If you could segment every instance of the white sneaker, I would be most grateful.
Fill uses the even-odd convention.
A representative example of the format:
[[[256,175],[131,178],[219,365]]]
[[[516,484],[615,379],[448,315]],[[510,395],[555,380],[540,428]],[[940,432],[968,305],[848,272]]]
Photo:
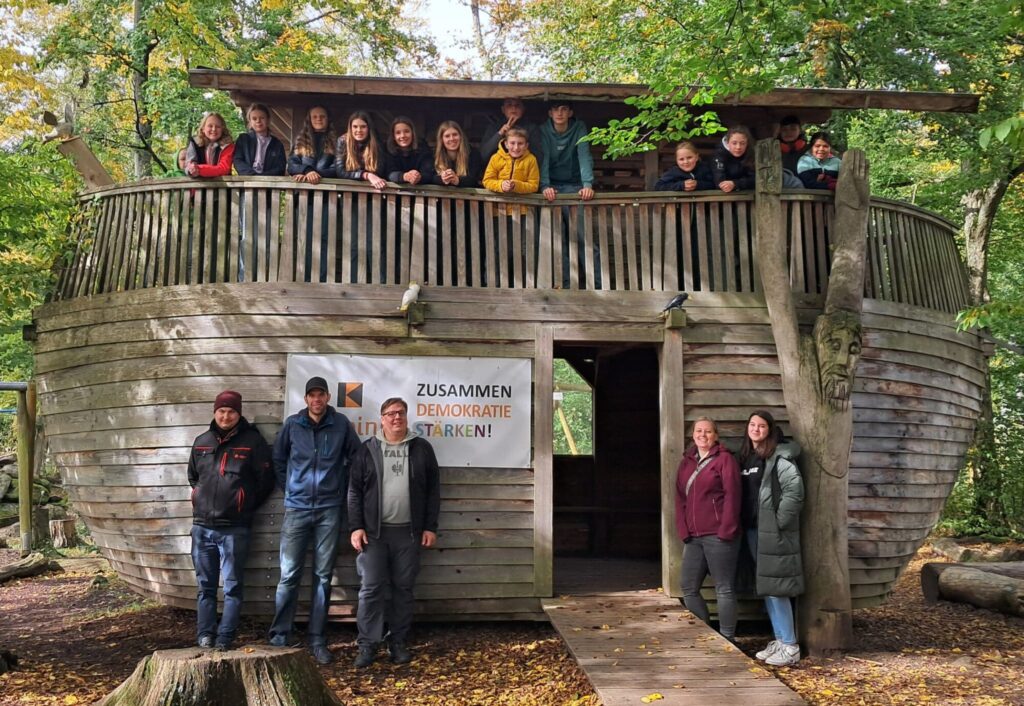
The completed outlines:
[[[755,658],[761,661],[765,661],[770,656],[776,652],[782,644],[779,640],[771,640],[766,647],[766,648],[756,653]]]
[[[786,666],[795,664],[801,660],[799,644],[790,644],[780,643],[776,651],[765,659],[766,664],[774,666]]]

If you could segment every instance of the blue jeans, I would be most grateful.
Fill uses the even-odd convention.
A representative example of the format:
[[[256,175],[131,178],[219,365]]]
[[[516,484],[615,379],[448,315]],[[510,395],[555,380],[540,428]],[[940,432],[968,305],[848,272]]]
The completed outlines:
[[[701,587],[709,572],[714,582],[719,618],[719,632],[730,640],[734,638],[737,618],[737,603],[734,591],[734,584],[741,540],[724,541],[713,535],[693,537],[685,544],[682,566],[682,588],[685,607],[707,624],[710,620],[709,610],[700,592]]]
[[[776,641],[787,644],[796,644],[797,640],[792,602],[788,596],[764,596],[765,607],[771,623]],[[754,527],[746,529],[746,539],[755,564],[757,561],[758,529]]]
[[[191,554],[196,573],[197,587],[197,636],[216,636],[218,641],[230,643],[234,638],[237,628],[244,591],[244,573],[249,547],[250,527],[234,527],[212,528],[194,525],[191,531],[192,543]],[[217,615],[217,591],[221,575],[223,579],[223,614],[218,628]]]
[[[394,643],[404,644],[412,622],[415,604],[413,591],[420,566],[420,537],[413,536],[409,525],[382,526],[379,539],[370,538],[355,562],[361,581],[357,619],[358,633],[357,644],[369,647],[377,645],[383,638],[385,619],[388,625],[389,639]]]
[[[278,635],[288,636],[292,632],[297,605],[297,593],[304,567],[303,561],[311,539],[314,552],[314,578],[307,630],[309,643],[314,646],[325,644],[325,627],[329,608],[332,578],[343,522],[343,507],[336,506],[312,510],[286,509],[281,531],[280,550],[281,575],[276,594],[276,611],[269,633],[271,639]]]

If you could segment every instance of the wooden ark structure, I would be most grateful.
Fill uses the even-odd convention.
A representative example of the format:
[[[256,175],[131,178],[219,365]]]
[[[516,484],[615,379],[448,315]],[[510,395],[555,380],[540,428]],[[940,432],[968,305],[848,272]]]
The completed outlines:
[[[643,191],[672,160],[670,147],[619,163],[597,158],[597,198],[585,204],[567,197],[552,206],[538,196],[505,197],[483,191],[392,187],[379,194],[361,183],[327,180],[315,186],[275,178],[165,179],[101,188],[82,194],[77,253],[64,270],[51,301],[36,311],[36,359],[42,418],[50,447],[76,505],[103,554],[133,588],[165,603],[192,609],[196,591],[189,553],[191,511],[185,466],[191,441],[210,421],[213,396],[226,387],[242,392],[247,416],[272,440],[284,416],[285,372],[289,353],[325,353],[526,358],[532,362],[532,468],[444,468],[439,549],[425,553],[417,597],[423,615],[468,619],[538,618],[541,598],[558,591],[589,558],[647,559],[669,593],[679,596],[680,546],[674,532],[673,484],[689,420],[705,414],[720,420],[726,441],[739,439],[751,409],[767,408],[786,424],[777,360],[753,252],[754,193],[667,194]],[[849,489],[850,573],[855,606],[880,603],[938,518],[971,438],[984,382],[982,345],[976,334],[956,331],[954,314],[967,303],[966,279],[950,222],[909,204],[874,198],[870,214],[862,354],[853,399],[855,426]],[[194,70],[192,85],[228,90],[240,106],[257,99],[271,106],[276,131],[288,142],[310,104],[330,106],[337,126],[353,108],[369,110],[379,125],[404,112],[429,136],[440,119],[455,117],[476,143],[505,96],[523,97],[529,119],[540,122],[548,97],[574,98],[577,116],[592,125],[625,113],[622,99],[643,89],[635,86],[499,83],[267,75]],[[725,121],[764,126],[791,112],[810,122],[825,120],[833,109],[885,107],[925,110],[975,110],[971,96],[818,90],[781,90],[716,106]],[[828,279],[832,194],[786,190],[783,197],[790,248],[791,282],[808,326],[820,311]],[[594,388],[594,455],[567,458],[552,454],[553,360],[567,359]],[[258,516],[247,578],[247,610],[268,616],[273,610],[282,506],[277,492]],[[352,616],[358,583],[351,552],[339,555],[333,615]],[[410,279],[422,283],[423,321],[412,321],[395,309]],[[676,292],[689,291],[684,327],[669,328],[658,314]],[[563,221],[581,237],[568,239],[569,277],[562,282]]]

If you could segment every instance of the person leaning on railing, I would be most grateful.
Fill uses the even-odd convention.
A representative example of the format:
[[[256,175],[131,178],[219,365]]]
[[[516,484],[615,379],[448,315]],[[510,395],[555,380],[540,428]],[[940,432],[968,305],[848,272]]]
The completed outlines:
[[[381,176],[384,169],[384,161],[382,152],[368,113],[361,111],[355,111],[349,117],[346,133],[337,140],[335,165],[337,178],[364,181],[368,181],[375,189],[380,190],[386,186],[386,182]]]
[[[231,175],[234,147],[232,137],[222,116],[217,113],[208,113],[200,124],[198,132],[194,138],[190,138],[186,153],[185,173],[194,178],[205,178]]]
[[[437,140],[432,171],[425,181],[434,185],[466,188],[479,188],[483,165],[479,153],[471,147],[462,129],[456,121],[447,120],[440,124],[437,131]]]
[[[820,132],[811,137],[809,150],[800,159],[798,163],[798,175],[805,188],[835,191],[841,162],[840,158],[832,153],[831,139],[828,133]]]
[[[393,183],[415,185],[420,184],[430,171],[431,154],[418,140],[413,120],[405,116],[398,116],[392,122],[387,144],[387,153],[385,159],[385,177]]]
[[[307,112],[303,128],[298,137],[288,161],[287,172],[297,182],[304,182],[317,185],[323,177],[335,177],[335,154],[337,135],[332,127],[329,113],[325,107],[317,105],[310,108]]]
[[[260,175],[265,176],[281,176],[285,175],[287,158],[283,143],[270,133],[270,111],[264,104],[252,103],[245,113],[249,132],[240,135],[235,144],[233,161],[235,172],[242,176]]]

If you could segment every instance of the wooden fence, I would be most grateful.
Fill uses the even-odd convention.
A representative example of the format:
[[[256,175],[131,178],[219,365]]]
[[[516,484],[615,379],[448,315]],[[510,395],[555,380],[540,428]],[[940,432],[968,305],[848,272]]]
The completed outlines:
[[[281,178],[231,178],[212,180],[161,180],[96,190],[83,196],[76,248],[62,272],[54,300],[119,291],[176,285],[234,282],[331,282],[369,284],[404,284],[412,280],[437,286],[598,290],[756,292],[760,289],[753,235],[754,195],[708,192],[680,195],[662,193],[600,194],[590,203],[562,196],[553,204],[538,196],[505,196],[482,191],[432,187],[374,190],[357,183],[329,180],[313,187]],[[908,204],[876,199],[872,201],[865,294],[869,297],[953,313],[966,306],[966,278],[949,222]],[[824,293],[829,267],[832,195],[790,191],[784,194],[790,243],[791,282],[796,292]]]

